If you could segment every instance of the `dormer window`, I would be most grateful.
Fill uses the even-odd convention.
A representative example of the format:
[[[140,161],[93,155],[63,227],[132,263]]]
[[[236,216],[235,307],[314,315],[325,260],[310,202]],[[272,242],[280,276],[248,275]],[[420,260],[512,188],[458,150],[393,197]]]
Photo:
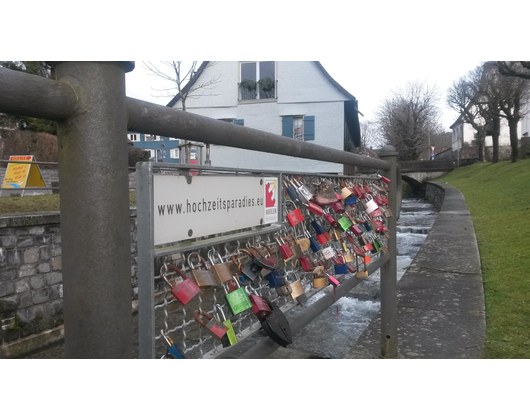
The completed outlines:
[[[276,86],[275,65],[275,61],[265,61],[261,62],[242,62],[241,67],[239,88],[240,94],[240,100],[249,100],[272,99],[276,98]]]

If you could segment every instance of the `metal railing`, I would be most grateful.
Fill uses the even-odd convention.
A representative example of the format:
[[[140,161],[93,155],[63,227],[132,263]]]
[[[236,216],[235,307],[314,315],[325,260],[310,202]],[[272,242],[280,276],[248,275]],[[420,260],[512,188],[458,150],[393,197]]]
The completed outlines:
[[[57,81],[0,68],[0,112],[55,120],[58,126],[61,197],[61,220],[63,255],[65,349],[67,358],[132,358],[132,321],[130,295],[130,245],[127,178],[127,144],[118,140],[125,137],[128,130],[295,157],[379,169],[390,179],[389,208],[396,215],[396,151],[391,147],[384,148],[378,160],[318,145],[301,142],[270,133],[232,124],[126,97],[125,92],[125,73],[133,70],[135,62],[53,62]],[[390,217],[388,225],[391,234],[388,242],[389,254],[381,266],[381,357],[397,357],[397,298],[395,217]],[[138,253],[145,251],[149,245],[138,242]],[[338,287],[339,294],[349,286],[345,284]]]

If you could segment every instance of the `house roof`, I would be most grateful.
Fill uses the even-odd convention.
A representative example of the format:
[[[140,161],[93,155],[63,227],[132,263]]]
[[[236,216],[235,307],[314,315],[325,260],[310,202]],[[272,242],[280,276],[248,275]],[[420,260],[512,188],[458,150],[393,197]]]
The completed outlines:
[[[358,109],[358,103],[357,99],[332,78],[328,72],[327,72],[319,61],[313,61],[317,67],[330,82],[333,86],[346,96],[349,100],[345,101],[345,119],[354,142],[355,146],[360,146],[360,127],[358,114],[361,114]],[[203,61],[195,73],[191,78],[182,91],[185,95],[190,89],[196,82],[210,62],[208,61]],[[172,107],[182,98],[180,92],[165,106]]]

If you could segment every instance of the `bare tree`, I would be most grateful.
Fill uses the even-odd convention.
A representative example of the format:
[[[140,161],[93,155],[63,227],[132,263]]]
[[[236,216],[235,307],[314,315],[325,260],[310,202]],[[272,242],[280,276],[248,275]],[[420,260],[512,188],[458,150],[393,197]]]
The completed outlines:
[[[484,68],[479,66],[453,83],[448,90],[447,97],[447,105],[460,114],[463,122],[471,125],[476,132],[475,135],[477,145],[479,161],[485,161],[485,155],[484,150],[487,127],[490,115],[488,112],[488,99],[483,96],[484,87],[481,85],[485,82]]]
[[[420,81],[408,82],[405,87],[392,92],[391,96],[384,101],[377,113],[378,121],[381,128],[381,134],[386,144],[393,145],[398,152],[400,160],[415,160],[427,149],[431,135],[441,131],[441,125],[439,121],[440,113],[438,106],[440,96],[436,87],[428,86],[426,82]]]
[[[489,65],[493,65],[498,69],[499,73],[505,76],[512,76],[525,79],[530,79],[530,61],[493,61],[486,63]]]
[[[386,144],[381,137],[381,128],[376,122],[368,120],[364,120],[360,122],[360,129],[361,137],[360,146],[361,150],[372,148],[381,148]]]
[[[199,91],[209,90],[213,89],[220,80],[220,75],[200,83],[189,84],[190,81],[195,81],[194,78],[199,76],[202,71],[206,68],[214,66],[216,62],[210,61],[205,65],[198,66],[199,61],[192,61],[190,66],[185,66],[182,61],[162,61],[160,67],[150,62],[143,62],[143,67],[150,72],[150,75],[156,76],[170,82],[170,87],[158,89],[153,88],[153,90],[164,93],[160,95],[153,95],[156,97],[174,97],[179,94],[182,105],[182,110],[186,112],[186,100],[189,98],[195,98],[208,95],[214,95],[213,93],[207,94],[203,92],[199,93]]]

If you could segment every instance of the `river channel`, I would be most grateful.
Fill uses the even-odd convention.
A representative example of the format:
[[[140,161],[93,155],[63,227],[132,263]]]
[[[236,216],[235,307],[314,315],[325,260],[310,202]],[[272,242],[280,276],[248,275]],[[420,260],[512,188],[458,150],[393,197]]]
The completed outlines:
[[[343,358],[380,309],[379,294],[379,280],[379,270],[329,308],[293,337],[293,344],[289,347],[313,354],[320,357],[338,359]],[[402,202],[401,214],[397,226],[397,276],[399,281],[417,253],[435,221],[437,214],[432,204],[423,199],[404,198]],[[319,299],[318,294],[310,299]]]

